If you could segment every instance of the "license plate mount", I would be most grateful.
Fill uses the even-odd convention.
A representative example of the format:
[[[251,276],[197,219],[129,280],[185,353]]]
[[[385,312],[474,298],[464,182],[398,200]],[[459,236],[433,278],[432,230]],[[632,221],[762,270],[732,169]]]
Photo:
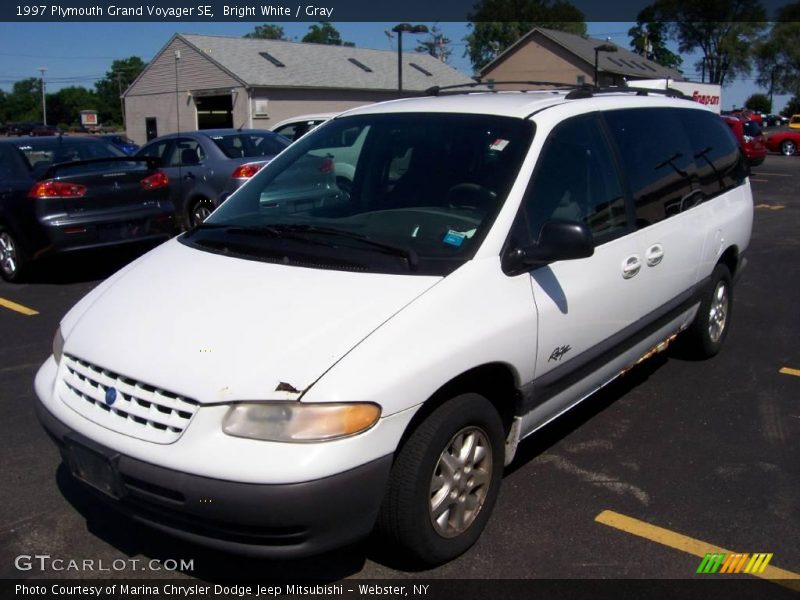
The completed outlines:
[[[124,495],[124,488],[118,468],[119,454],[97,447],[89,445],[74,438],[66,438],[64,446],[64,459],[74,477],[112,499],[118,500]]]

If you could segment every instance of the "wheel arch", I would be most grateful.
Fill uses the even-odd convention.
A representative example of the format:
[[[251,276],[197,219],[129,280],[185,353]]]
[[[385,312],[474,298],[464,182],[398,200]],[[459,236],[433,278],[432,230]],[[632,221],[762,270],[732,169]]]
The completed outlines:
[[[738,247],[735,245],[731,245],[724,251],[718,260],[716,264],[723,264],[728,267],[732,277],[735,277],[740,264],[740,253]]]
[[[401,447],[413,432],[431,413],[456,395],[470,392],[482,395],[494,406],[501,418],[506,435],[508,434],[521,401],[518,375],[513,367],[507,363],[493,362],[474,367],[452,378],[436,390],[419,408],[407,426],[397,447]]]

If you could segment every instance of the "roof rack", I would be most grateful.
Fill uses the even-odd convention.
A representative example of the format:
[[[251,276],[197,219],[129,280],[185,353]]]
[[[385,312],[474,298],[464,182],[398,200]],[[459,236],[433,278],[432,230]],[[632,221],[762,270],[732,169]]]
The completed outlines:
[[[615,93],[634,92],[639,96],[645,96],[651,94],[661,94],[669,97],[682,98],[688,98],[681,91],[671,88],[661,89],[641,88],[625,86],[620,86],[597,88],[590,85],[586,85],[575,89],[566,95],[566,99],[578,99],[589,98],[598,95]]]
[[[423,94],[427,96],[439,96],[441,92],[448,92],[456,94],[461,93],[465,94],[470,92],[477,87],[483,87],[488,88],[484,91],[494,92],[505,91],[496,89],[496,85],[535,85],[546,86],[552,88],[559,88],[574,89],[583,87],[584,84],[572,84],[563,82],[543,81],[533,81],[527,80],[525,81],[477,81],[472,83],[458,84],[443,86],[433,86],[425,90]],[[531,91],[548,91],[546,90],[517,90],[522,92]],[[462,89],[461,92],[456,90]]]

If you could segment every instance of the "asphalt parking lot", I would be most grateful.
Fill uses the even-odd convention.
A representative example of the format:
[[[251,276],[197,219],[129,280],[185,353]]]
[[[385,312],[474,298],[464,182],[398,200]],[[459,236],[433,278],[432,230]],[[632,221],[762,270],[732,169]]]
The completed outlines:
[[[748,267],[735,292],[732,330],[720,355],[707,362],[688,361],[673,351],[658,356],[623,377],[523,445],[506,473],[496,509],[480,542],[463,556],[432,571],[417,572],[371,540],[327,555],[291,562],[251,560],[209,551],[144,528],[106,509],[75,484],[60,465],[59,454],[34,418],[32,382],[37,368],[50,352],[52,335],[62,315],[85,293],[131,258],[131,252],[76,256],[41,268],[30,282],[18,286],[0,282],[0,435],[5,453],[0,467],[0,578],[73,577],[239,579],[285,577],[337,580],[343,578],[670,578],[713,577],[695,574],[704,551],[771,553],[770,567],[800,574],[800,362],[798,293],[800,277],[800,157],[771,156],[751,174],[756,210]],[[109,572],[17,570],[14,557],[35,554],[100,561],[139,559],[139,565]],[[153,559],[193,560],[192,571],[142,570],[141,564]]]

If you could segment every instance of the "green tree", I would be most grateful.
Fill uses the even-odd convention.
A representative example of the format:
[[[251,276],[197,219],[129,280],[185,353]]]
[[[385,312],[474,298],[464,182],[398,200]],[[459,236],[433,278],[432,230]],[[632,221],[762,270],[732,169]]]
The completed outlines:
[[[95,83],[95,90],[97,97],[97,109],[99,113],[100,123],[123,123],[120,95],[137,77],[147,65],[138,56],[132,56],[126,59],[114,60],[104,78]]]
[[[447,63],[452,53],[451,40],[445,36],[439,27],[433,26],[430,31],[427,38],[420,41],[416,48],[416,52],[426,53],[443,62]]]
[[[666,44],[668,37],[667,24],[662,22],[654,21],[654,11],[652,7],[647,7],[639,14],[636,26],[628,30],[628,34],[631,39],[630,45],[633,51],[648,59],[668,68],[678,68],[683,62],[681,57],[669,50]]]
[[[98,98],[94,91],[81,87],[72,86],[60,89],[57,93],[47,95],[47,99],[48,121],[55,123],[66,123],[72,125],[77,125],[80,121],[80,110],[98,110]]]
[[[263,24],[255,27],[253,31],[244,35],[245,38],[258,39],[281,40],[287,40],[283,27],[275,24]]]
[[[341,36],[338,30],[328,22],[319,22],[321,23],[310,26],[307,34],[300,40],[304,43],[314,43],[327,45],[348,46],[355,46],[354,42],[348,42],[342,41]]]
[[[8,119],[12,121],[23,121],[42,122],[41,95],[41,80],[38,78],[27,78],[22,80],[15,82],[10,93],[7,98],[7,105]]]
[[[758,73],[756,81],[759,86],[767,88],[770,98],[774,92],[800,94],[800,1],[781,8],[777,14],[777,19],[770,31],[756,46],[754,50],[755,63]]]
[[[694,65],[699,70],[707,72],[709,82],[723,85],[732,82],[736,77],[750,72],[752,49],[766,26],[766,12],[759,0],[658,0],[642,11],[651,10],[655,21],[668,23],[667,29],[671,37],[679,42],[679,52],[701,51],[703,58]]]
[[[467,43],[465,55],[469,57],[474,70],[478,71],[536,26],[583,35],[587,32],[583,13],[575,7],[563,0],[480,0],[474,11],[468,15],[470,33],[464,38]]]
[[[6,123],[9,119],[8,108],[8,94],[4,90],[0,90],[0,124]]]
[[[761,113],[771,113],[772,102],[768,96],[762,93],[756,93],[749,96],[745,102],[745,108]]]
[[[782,115],[789,117],[795,114],[800,114],[800,95],[794,95],[789,101],[781,112]]]

